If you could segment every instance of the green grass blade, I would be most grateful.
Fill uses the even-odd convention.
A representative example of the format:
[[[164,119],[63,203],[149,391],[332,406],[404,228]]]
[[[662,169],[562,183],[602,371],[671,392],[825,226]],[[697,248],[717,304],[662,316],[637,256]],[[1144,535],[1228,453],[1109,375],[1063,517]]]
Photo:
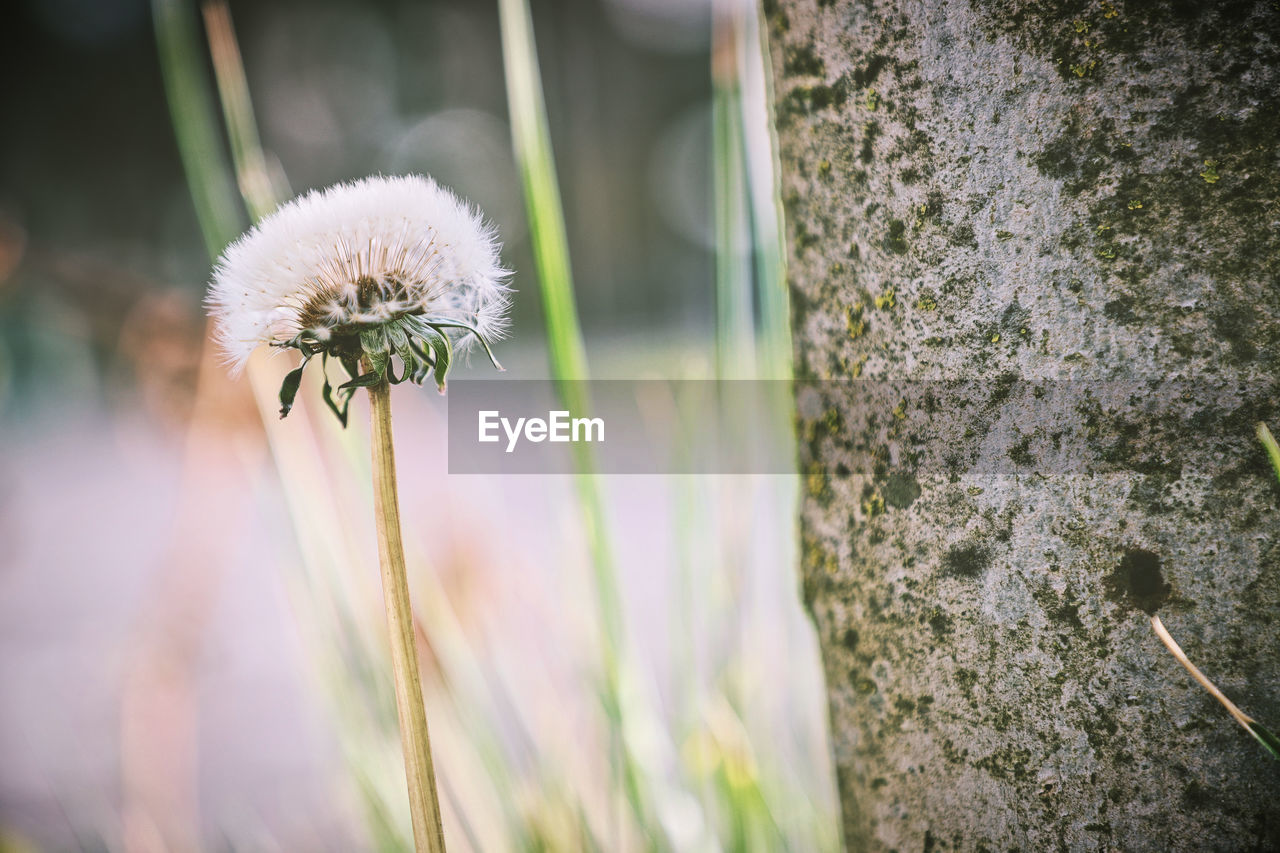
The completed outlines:
[[[755,340],[749,222],[744,155],[744,133],[739,61],[740,34],[743,30],[743,6],[734,2],[716,10],[713,19],[712,70],[712,159],[715,239],[716,375],[720,378],[752,378],[755,374]]]
[[[562,206],[552,151],[529,8],[525,0],[499,0],[505,73],[514,147],[523,186],[548,335],[548,343],[553,375],[559,380],[584,380],[588,378],[586,354],[576,310]]]
[[[530,14],[527,0],[499,0],[500,23],[513,146],[522,182],[545,321],[551,370],[562,405],[577,416],[588,416],[590,404],[581,381],[589,376],[582,334],[575,306],[569,253]],[[588,444],[572,445],[579,505],[593,569],[593,588],[601,632],[602,699],[613,747],[613,757],[626,797],[639,826],[659,837],[662,830],[651,803],[652,785],[643,761],[627,743],[627,730],[654,730],[643,699],[637,698],[638,688],[624,649],[623,610],[600,484]]]
[[[200,59],[202,53],[196,18],[187,0],[152,0],[151,5],[161,70],[180,155],[207,251],[215,259],[225,246],[241,233],[243,222],[209,92],[209,80]]]
[[[1272,434],[1266,425],[1261,422],[1257,424],[1256,432],[1258,437],[1265,449],[1269,459],[1278,479],[1280,479],[1280,448]]]
[[[1273,759],[1280,760],[1280,739],[1263,725],[1255,721],[1250,721],[1246,726],[1255,739],[1263,746]]]
[[[290,193],[279,171],[270,169],[260,141],[243,64],[226,0],[214,0],[204,5],[203,12],[214,71],[239,189],[252,218],[256,221],[271,213]]]
[[[786,275],[786,253],[780,185],[780,169],[773,104],[773,87],[766,25],[762,5],[756,2],[751,13],[744,17],[741,38],[744,144],[759,307],[758,348],[762,379],[790,379],[793,373],[790,304]]]

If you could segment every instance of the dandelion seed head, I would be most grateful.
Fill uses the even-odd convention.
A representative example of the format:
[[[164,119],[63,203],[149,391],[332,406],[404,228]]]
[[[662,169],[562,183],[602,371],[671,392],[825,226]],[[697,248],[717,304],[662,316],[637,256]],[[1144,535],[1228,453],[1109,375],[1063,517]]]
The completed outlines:
[[[233,370],[239,372],[258,345],[291,346],[303,336],[322,344],[415,314],[461,321],[492,340],[505,334],[509,290],[504,283],[510,273],[501,266],[496,232],[475,208],[427,177],[370,177],[308,193],[282,206],[226,249],[215,267],[207,302],[216,323],[216,336]],[[461,349],[472,342],[466,331],[450,330]]]

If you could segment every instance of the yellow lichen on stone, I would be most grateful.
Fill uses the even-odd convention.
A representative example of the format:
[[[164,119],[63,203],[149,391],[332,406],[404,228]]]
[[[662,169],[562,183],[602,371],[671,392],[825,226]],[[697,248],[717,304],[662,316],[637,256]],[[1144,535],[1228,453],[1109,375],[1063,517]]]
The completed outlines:
[[[866,322],[863,316],[863,306],[859,305],[851,308],[846,308],[846,326],[850,339],[857,339],[865,332],[866,326]]]

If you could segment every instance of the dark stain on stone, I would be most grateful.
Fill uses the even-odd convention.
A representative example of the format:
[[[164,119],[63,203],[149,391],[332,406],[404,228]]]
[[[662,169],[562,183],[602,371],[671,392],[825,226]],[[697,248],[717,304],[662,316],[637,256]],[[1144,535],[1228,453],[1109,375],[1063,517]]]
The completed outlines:
[[[991,564],[992,556],[989,548],[979,543],[970,542],[954,546],[949,550],[943,561],[944,568],[949,574],[964,578],[976,578]]]
[[[1069,626],[1074,629],[1083,629],[1083,624],[1079,616],[1079,604],[1072,602],[1068,602],[1059,607],[1050,614],[1052,618]]]
[[[884,242],[885,249],[894,254],[905,254],[909,248],[905,238],[906,226],[902,220],[895,219],[890,221],[889,226],[888,233]]]
[[[877,122],[868,122],[863,129],[863,137],[859,152],[859,160],[865,164],[870,164],[875,158],[875,151],[874,144],[876,139],[880,134],[880,128]]]
[[[1017,336],[1030,322],[1030,312],[1016,299],[1001,313],[1000,326],[1003,332],[1011,337]]]
[[[1252,312],[1242,307],[1237,307],[1219,313],[1213,317],[1214,328],[1229,345],[1234,356],[1241,362],[1251,361],[1257,354],[1257,347],[1249,341],[1255,318]]]
[[[1021,465],[1027,465],[1032,464],[1035,460],[1034,456],[1030,453],[1030,447],[1033,436],[1028,434],[1020,437],[1018,441],[1011,446],[1007,453],[1008,457],[1016,464]]]
[[[785,126],[797,118],[832,108],[841,108],[846,101],[848,95],[844,81],[839,81],[834,85],[798,86],[792,89],[781,98],[778,105],[778,124]]]
[[[1124,296],[1110,301],[1104,307],[1104,315],[1122,325],[1132,324],[1137,318],[1133,309],[1134,301],[1131,297]]]
[[[1183,792],[1182,798],[1184,805],[1188,808],[1194,809],[1203,808],[1212,805],[1213,799],[1209,791],[1203,786],[1195,781],[1191,781],[1185,788]]]
[[[897,509],[906,509],[919,497],[922,491],[915,477],[909,473],[896,472],[889,475],[882,488],[882,496],[886,504]]]
[[[951,618],[941,611],[934,611],[932,615],[928,618],[928,623],[935,636],[935,638],[941,640],[951,633],[952,629],[952,622]]]
[[[806,75],[820,77],[825,76],[825,65],[814,51],[813,46],[810,44],[797,47],[788,47],[784,54],[784,72],[788,74]]]
[[[865,68],[853,71],[852,81],[855,86],[861,88],[871,85],[888,63],[889,59],[884,54],[873,54],[868,59]]]
[[[850,628],[844,632],[842,639],[842,643],[849,652],[855,651],[859,641],[859,635],[856,629]]]
[[[970,223],[966,222],[961,222],[954,227],[951,234],[951,239],[956,245],[977,250],[978,246],[974,229]]]
[[[1138,608],[1148,615],[1154,615],[1171,595],[1171,585],[1166,582],[1161,571],[1161,561],[1158,555],[1146,549],[1134,548],[1126,551],[1119,564],[1104,580],[1109,598],[1115,602]]]

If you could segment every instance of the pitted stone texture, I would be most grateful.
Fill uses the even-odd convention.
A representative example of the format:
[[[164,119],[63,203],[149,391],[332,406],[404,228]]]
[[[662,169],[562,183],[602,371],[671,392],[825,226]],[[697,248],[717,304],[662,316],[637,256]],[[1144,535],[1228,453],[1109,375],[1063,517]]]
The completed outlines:
[[[1240,706],[1266,723],[1280,716],[1280,492],[1252,432],[1257,419],[1280,423],[1280,12],[1275,3],[967,2],[800,2],[766,3],[774,61],[798,374],[802,379],[978,379],[929,404],[804,390],[797,401],[808,490],[803,511],[805,594],[822,640],[847,844],[851,850],[1079,850],[1280,849],[1280,778],[1275,765],[1177,665],[1150,631],[1148,613],[1157,611],[1190,655]],[[952,464],[923,466],[910,449],[926,404],[973,412],[973,427],[952,437]],[[1224,389],[1207,408],[1108,396],[1105,382],[1158,383],[1176,375]],[[1018,419],[1029,386],[1017,379],[1073,380],[1100,385],[1054,418]],[[982,463],[993,445],[1010,456],[998,474]],[[1051,457],[1066,451],[1080,463],[1066,471]],[[992,441],[1012,429],[1026,442]]]

